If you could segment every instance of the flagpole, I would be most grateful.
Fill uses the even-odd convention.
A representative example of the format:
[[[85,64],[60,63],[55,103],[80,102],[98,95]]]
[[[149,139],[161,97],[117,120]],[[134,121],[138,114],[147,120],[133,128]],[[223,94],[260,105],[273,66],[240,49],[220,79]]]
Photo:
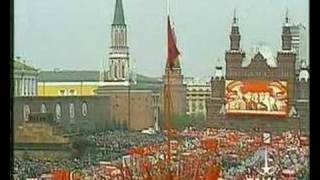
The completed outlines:
[[[170,11],[170,0],[167,0],[167,14],[169,17]]]
[[[169,67],[165,66],[166,70],[167,82],[166,93],[165,97],[166,97],[166,118],[167,134],[168,142],[167,147],[168,145],[167,154],[167,165],[170,175],[170,170],[171,152],[171,137],[170,132],[171,134],[170,125],[171,113],[170,109],[171,103],[170,83],[170,74],[171,68],[169,64]],[[169,18],[170,14],[170,0],[167,0],[167,18]],[[168,46],[169,42],[168,42],[167,43],[167,58],[169,57],[168,50],[169,47]],[[167,26],[167,30],[168,32],[168,28]],[[166,63],[168,63],[168,60],[167,61]],[[169,26],[169,24],[166,25]],[[167,40],[168,41],[168,38]]]

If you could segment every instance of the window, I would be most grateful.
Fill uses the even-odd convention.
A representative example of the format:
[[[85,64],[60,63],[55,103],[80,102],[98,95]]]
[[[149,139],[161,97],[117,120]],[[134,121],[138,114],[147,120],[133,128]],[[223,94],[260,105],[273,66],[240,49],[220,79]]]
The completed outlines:
[[[30,112],[30,108],[29,105],[24,105],[23,110],[23,116],[25,121],[28,121],[29,119]]]
[[[195,102],[192,102],[192,107],[191,105],[192,111],[193,112],[195,112],[196,108],[196,106]]]
[[[114,72],[114,77],[117,78],[117,65],[115,65]]]
[[[42,113],[46,113],[47,111],[46,105],[44,103],[41,105],[40,112]]]
[[[202,110],[203,110],[203,106],[204,108],[203,103],[199,103],[199,109]]]
[[[125,67],[123,63],[122,68],[122,77],[125,78]]]
[[[70,123],[74,123],[75,111],[74,107],[74,103],[70,103],[69,105],[69,109]]]
[[[60,121],[61,117],[62,117],[61,106],[59,103],[57,104],[56,104],[55,108],[56,120],[59,121]]]
[[[96,94],[96,90],[98,89],[93,89],[91,93],[93,94],[91,95],[95,95]]]
[[[189,112],[190,111],[190,107],[188,106],[186,106],[186,111]]]
[[[83,117],[86,117],[88,112],[88,109],[87,104],[88,103],[84,102],[82,104],[82,113]]]
[[[66,95],[66,90],[59,90],[59,95],[62,96]]]
[[[69,95],[72,95],[70,96],[76,95],[76,91],[74,89],[70,89],[69,91]]]

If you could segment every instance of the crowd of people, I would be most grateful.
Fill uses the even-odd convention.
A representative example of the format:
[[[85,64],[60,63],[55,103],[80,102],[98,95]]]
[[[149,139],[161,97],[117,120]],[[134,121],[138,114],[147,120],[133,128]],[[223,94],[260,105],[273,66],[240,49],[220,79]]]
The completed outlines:
[[[86,136],[90,142],[94,143],[94,149],[96,150],[94,154],[99,155],[95,159],[111,161],[115,160],[120,158],[127,153],[130,148],[134,147],[138,147],[149,146],[149,145],[162,143],[165,139],[164,135],[159,133],[155,134],[144,134],[139,132],[117,131],[106,131],[104,132],[99,132],[92,134],[87,134]]]
[[[35,178],[39,177],[44,174],[48,174],[53,172],[54,170],[59,169],[67,169],[71,171],[86,169],[90,167],[88,163],[84,161],[80,161],[79,159],[70,160],[58,161],[34,159],[28,159],[24,158],[14,157],[13,168],[13,173],[12,173],[15,180],[24,180],[28,178]]]
[[[273,136],[271,141],[267,143],[263,141],[262,133],[247,133],[236,130],[214,129],[204,131],[198,131],[198,138],[209,138],[218,139],[218,148],[214,153],[215,159],[217,159],[223,169],[222,176],[232,178],[239,176],[250,176],[259,177],[263,176],[264,172],[263,168],[266,166],[266,160],[269,167],[274,170],[273,175],[278,178],[290,175],[285,173],[290,171],[295,178],[308,177],[309,161],[309,151],[308,138],[293,131],[289,131]],[[197,142],[198,144],[190,146],[191,147],[199,146],[199,141],[191,141],[193,142]],[[194,136],[197,133],[193,133]]]
[[[243,132],[236,130],[217,129],[199,130],[194,129],[190,131],[188,130],[178,133],[179,141],[181,144],[180,152],[197,152],[197,149],[201,149],[201,141],[204,139],[214,139],[217,144],[212,152],[211,156],[221,169],[220,177],[226,179],[230,178],[235,179],[241,177],[262,177],[264,173],[264,169],[267,161],[268,167],[272,168],[272,177],[283,178],[287,176],[292,176],[296,179],[302,179],[308,177],[309,161],[309,151],[308,138],[291,131],[272,136],[272,140],[268,143],[263,142],[261,133],[255,133]],[[83,135],[91,142],[93,151],[85,156],[89,157],[89,161],[85,161],[77,159],[66,161],[47,161],[43,160],[14,158],[14,165],[13,172],[15,179],[26,179],[26,177],[38,177],[42,174],[49,173],[54,169],[61,168],[71,170],[78,170],[92,174],[95,166],[101,161],[108,161],[121,160],[122,156],[127,155],[129,149],[135,147],[145,147],[157,144],[165,145],[166,138],[164,134],[144,134],[139,132],[117,131],[108,131],[104,132],[88,133]],[[287,172],[293,172],[289,175]]]
[[[63,161],[42,160],[38,159],[33,159],[18,157],[14,157],[14,163],[13,172],[15,179],[25,179],[28,177],[38,177],[43,174],[50,173],[54,169],[66,169],[71,171],[76,170],[89,170],[91,166],[99,163],[99,161],[113,161],[121,159],[127,152],[129,148],[136,147],[145,146],[153,144],[157,144],[163,142],[165,137],[161,134],[144,134],[139,132],[117,131],[107,131],[103,132],[97,132],[91,133],[89,132],[81,135],[89,141],[91,145],[90,149],[82,159],[78,159]]]

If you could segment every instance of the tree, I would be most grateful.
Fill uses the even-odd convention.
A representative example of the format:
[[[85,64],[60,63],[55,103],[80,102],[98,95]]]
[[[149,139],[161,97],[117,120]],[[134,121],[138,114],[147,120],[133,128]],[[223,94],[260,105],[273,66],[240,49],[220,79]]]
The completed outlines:
[[[79,158],[84,156],[89,149],[91,144],[90,141],[82,137],[77,137],[72,140],[72,145],[73,153],[74,157],[78,157]]]
[[[191,118],[189,116],[185,115],[174,115],[171,122],[172,127],[177,129],[181,130],[188,126],[191,126]]]
[[[173,128],[181,130],[185,128],[187,126],[191,126],[192,124],[191,117],[190,117],[186,115],[176,114],[177,115],[173,115],[170,122],[170,126]],[[162,129],[165,129],[165,119],[163,115],[164,114],[160,115],[159,120],[159,124]]]

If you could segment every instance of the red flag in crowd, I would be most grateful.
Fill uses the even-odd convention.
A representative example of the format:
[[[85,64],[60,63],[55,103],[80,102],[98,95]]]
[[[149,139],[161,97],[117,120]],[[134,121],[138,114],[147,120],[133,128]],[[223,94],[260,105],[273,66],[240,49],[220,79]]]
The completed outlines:
[[[215,166],[211,167],[208,169],[208,172],[206,176],[206,180],[218,180],[219,176],[219,169]]]
[[[171,27],[170,19],[168,15],[168,32],[167,36],[168,40],[167,58],[167,63],[169,66],[171,70],[173,66],[174,66],[180,53],[177,48],[175,38],[174,32],[172,28]]]
[[[166,175],[165,180],[173,180],[173,176],[172,176],[171,172],[168,172]]]
[[[201,179],[200,176],[200,164],[199,163],[201,162],[198,162],[198,164],[196,168],[195,177],[194,175],[194,180],[200,180]]]
[[[212,139],[204,139],[206,140],[202,140],[201,143],[204,149],[205,148],[207,150],[213,150],[217,148],[217,143]]]
[[[65,170],[58,170],[54,172],[53,173],[53,180],[70,180],[70,172]]]

